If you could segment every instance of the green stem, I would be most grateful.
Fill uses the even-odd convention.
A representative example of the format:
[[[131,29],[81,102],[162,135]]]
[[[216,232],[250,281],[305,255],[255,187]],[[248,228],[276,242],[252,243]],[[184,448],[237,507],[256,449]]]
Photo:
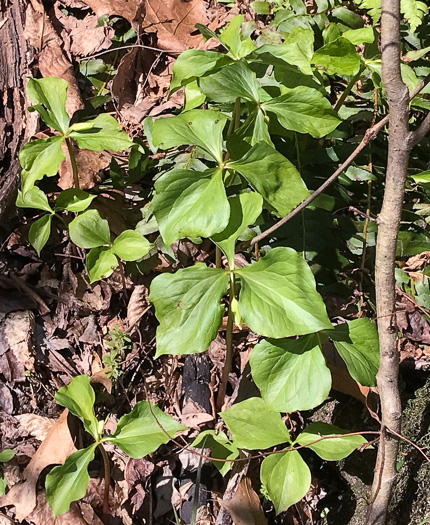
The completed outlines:
[[[350,93],[355,84],[359,79],[361,74],[365,68],[366,66],[362,63],[358,72],[351,80],[342,94],[339,98],[334,107],[334,111],[338,111],[341,108],[347,97]]]
[[[231,270],[230,275],[229,305],[227,326],[226,331],[226,355],[222,375],[220,387],[218,393],[217,401],[216,405],[217,411],[220,411],[224,403],[227,387],[229,375],[232,367],[233,355],[233,339],[234,317],[234,313],[232,309],[232,303],[235,296],[235,275],[233,270]]]
[[[105,482],[103,502],[103,517],[106,524],[109,517],[110,512],[109,505],[109,499],[110,477],[110,463],[105,449],[101,443],[99,442],[98,447],[102,455],[104,463],[104,478]]]
[[[75,154],[73,150],[73,146],[70,138],[66,138],[66,142],[72,167],[73,176],[74,184],[75,188],[78,189],[80,188],[79,181],[79,176],[78,171]]]
[[[219,247],[217,245],[216,247],[216,268],[222,268],[222,253]]]

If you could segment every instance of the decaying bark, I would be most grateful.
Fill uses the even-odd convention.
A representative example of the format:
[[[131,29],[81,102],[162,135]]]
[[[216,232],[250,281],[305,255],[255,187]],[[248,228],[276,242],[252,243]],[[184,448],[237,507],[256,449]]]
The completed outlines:
[[[32,59],[32,54],[24,35],[26,0],[0,0],[0,219],[14,201],[19,182],[20,168],[18,153],[20,149],[36,130],[37,116],[26,111],[27,104],[24,87],[25,80],[29,73],[28,65]]]
[[[414,144],[426,133],[428,118],[419,129],[413,133],[409,129],[409,108],[410,98],[407,86],[402,80],[401,69],[400,0],[382,0],[381,36],[382,52],[382,73],[384,86],[388,98],[390,115],[389,122],[389,144],[384,199],[378,219],[378,234],[376,252],[375,279],[379,338],[380,343],[381,363],[377,379],[381,402],[382,423],[381,428],[381,440],[379,448],[367,525],[381,525],[386,523],[388,505],[396,475],[396,465],[399,445],[398,438],[389,431],[400,433],[402,411],[398,385],[399,357],[397,346],[397,332],[395,313],[395,266],[397,242],[403,204],[405,184],[410,152]]]

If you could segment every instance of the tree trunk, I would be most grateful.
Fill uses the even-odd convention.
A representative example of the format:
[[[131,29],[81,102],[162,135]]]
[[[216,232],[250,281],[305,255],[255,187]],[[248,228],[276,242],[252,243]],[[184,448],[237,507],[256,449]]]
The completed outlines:
[[[381,211],[378,217],[378,231],[376,251],[375,278],[378,325],[381,361],[377,379],[381,402],[382,421],[380,442],[368,518],[368,525],[380,525],[385,524],[389,501],[396,476],[396,467],[399,439],[388,430],[400,433],[402,410],[398,386],[399,354],[397,347],[397,330],[395,312],[395,267],[397,243],[403,204],[405,183],[412,141],[412,134],[409,130],[409,105],[410,99],[408,89],[402,80],[400,66],[400,0],[382,0],[381,36],[382,46],[382,71],[384,87],[388,98],[390,115],[389,122],[389,146],[384,197]]]
[[[29,72],[29,64],[32,59],[32,53],[24,34],[26,0],[0,0],[0,219],[5,218],[5,212],[9,210],[14,202],[20,178],[20,167],[18,155],[20,149],[36,131],[37,121],[37,116],[28,112],[26,108],[29,104],[25,94],[25,79]]]

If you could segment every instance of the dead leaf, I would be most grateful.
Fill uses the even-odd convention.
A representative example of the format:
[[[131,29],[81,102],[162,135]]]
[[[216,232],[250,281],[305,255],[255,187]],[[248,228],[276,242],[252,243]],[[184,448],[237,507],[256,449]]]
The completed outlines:
[[[13,401],[13,397],[9,388],[0,380],[0,410],[4,411],[5,413],[10,415],[12,414],[14,410]]]
[[[130,330],[136,325],[137,325],[143,316],[149,309],[151,306],[148,300],[148,289],[144,284],[135,286],[131,295],[129,301],[127,308],[127,329]]]
[[[236,525],[268,525],[258,496],[252,487],[250,478],[244,477],[240,482],[235,493],[232,498],[226,501],[222,500],[221,499],[220,504],[227,509]]]
[[[68,95],[66,106],[67,113],[71,116],[78,110],[84,108],[78,85],[73,73],[73,66],[66,56],[63,49],[63,43],[60,37],[56,32],[40,0],[30,0],[26,12],[26,17],[25,36],[32,47],[39,51],[38,58],[38,67],[43,77],[53,76],[65,79],[69,82]]]
[[[139,0],[85,0],[85,4],[89,6],[96,14],[98,18],[104,15],[117,15],[123,17],[132,23],[137,24],[140,22],[144,14],[145,1]]]
[[[63,40],[70,40],[70,51],[73,56],[84,57],[108,48],[111,46],[111,39],[115,33],[112,27],[105,24],[98,27],[99,16],[89,14],[82,19],[77,18],[73,15],[68,16],[61,11],[56,3],[54,6],[56,17],[63,27],[62,36]]]
[[[22,368],[22,372],[21,377],[16,377],[13,379],[19,379],[24,377],[24,370],[34,371],[34,359],[32,341],[32,333],[34,325],[34,316],[32,312],[28,310],[12,312],[7,315],[4,321],[4,337],[7,345]]]
[[[405,263],[402,269],[407,272],[421,270],[430,264],[430,251],[426,251],[409,258]]]
[[[30,413],[25,413],[27,414],[17,415],[16,418],[20,423],[28,432],[31,435],[40,441],[44,440],[51,429],[57,422],[55,419],[45,417]]]
[[[76,451],[70,432],[68,425],[68,410],[65,410],[55,424],[48,433],[45,439],[25,469],[23,474],[25,482],[14,485],[8,493],[2,498],[1,505],[3,506],[10,505],[15,506],[16,517],[18,521],[24,520],[36,508],[36,487],[39,476],[42,470],[47,466],[53,464],[62,464],[70,454]]]
[[[147,0],[146,9],[146,15],[141,28],[148,32],[156,32],[158,39],[157,43],[160,48],[165,49],[182,51],[189,48],[198,48],[204,45],[202,36],[196,29],[194,24],[199,23],[207,26],[211,26],[210,20],[207,18],[206,9],[206,4],[201,0],[181,1],[183,0],[166,0],[162,2],[159,0]]]
[[[134,459],[130,458],[127,463],[124,475],[129,487],[130,498],[136,510],[140,509],[146,496],[145,483],[152,473],[154,469],[154,464],[151,462],[144,459]]]
[[[109,166],[111,159],[111,154],[105,151],[97,152],[84,149],[79,149],[74,143],[73,150],[75,155],[79,176],[80,189],[88,189],[94,187],[96,183],[100,182],[101,178],[99,172]],[[60,164],[58,186],[63,189],[74,188],[73,173],[69,155],[67,150],[67,146],[63,144],[62,148],[67,158]]]

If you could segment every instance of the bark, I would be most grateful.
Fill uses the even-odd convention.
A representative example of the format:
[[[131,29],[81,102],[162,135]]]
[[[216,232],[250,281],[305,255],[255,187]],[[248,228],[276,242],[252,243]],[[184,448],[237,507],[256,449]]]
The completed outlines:
[[[368,517],[367,525],[381,525],[386,523],[387,511],[392,490],[396,477],[396,465],[399,445],[398,438],[389,433],[389,428],[400,434],[402,411],[398,385],[399,357],[397,346],[397,331],[395,315],[395,266],[397,242],[403,204],[405,183],[412,141],[412,134],[408,127],[410,98],[407,87],[402,81],[400,67],[400,0],[382,0],[381,36],[382,50],[382,68],[383,82],[388,98],[390,115],[389,122],[389,142],[385,189],[382,207],[378,219],[378,234],[376,251],[375,277],[377,310],[381,363],[377,378],[381,404],[382,423],[381,428],[381,441],[379,447]]]
[[[4,217],[5,211],[9,211],[14,201],[19,183],[20,167],[18,156],[19,150],[35,132],[37,124],[37,116],[28,112],[26,108],[29,104],[26,98],[24,86],[26,77],[30,74],[29,64],[32,59],[32,53],[24,36],[26,0],[0,0],[0,219]]]

